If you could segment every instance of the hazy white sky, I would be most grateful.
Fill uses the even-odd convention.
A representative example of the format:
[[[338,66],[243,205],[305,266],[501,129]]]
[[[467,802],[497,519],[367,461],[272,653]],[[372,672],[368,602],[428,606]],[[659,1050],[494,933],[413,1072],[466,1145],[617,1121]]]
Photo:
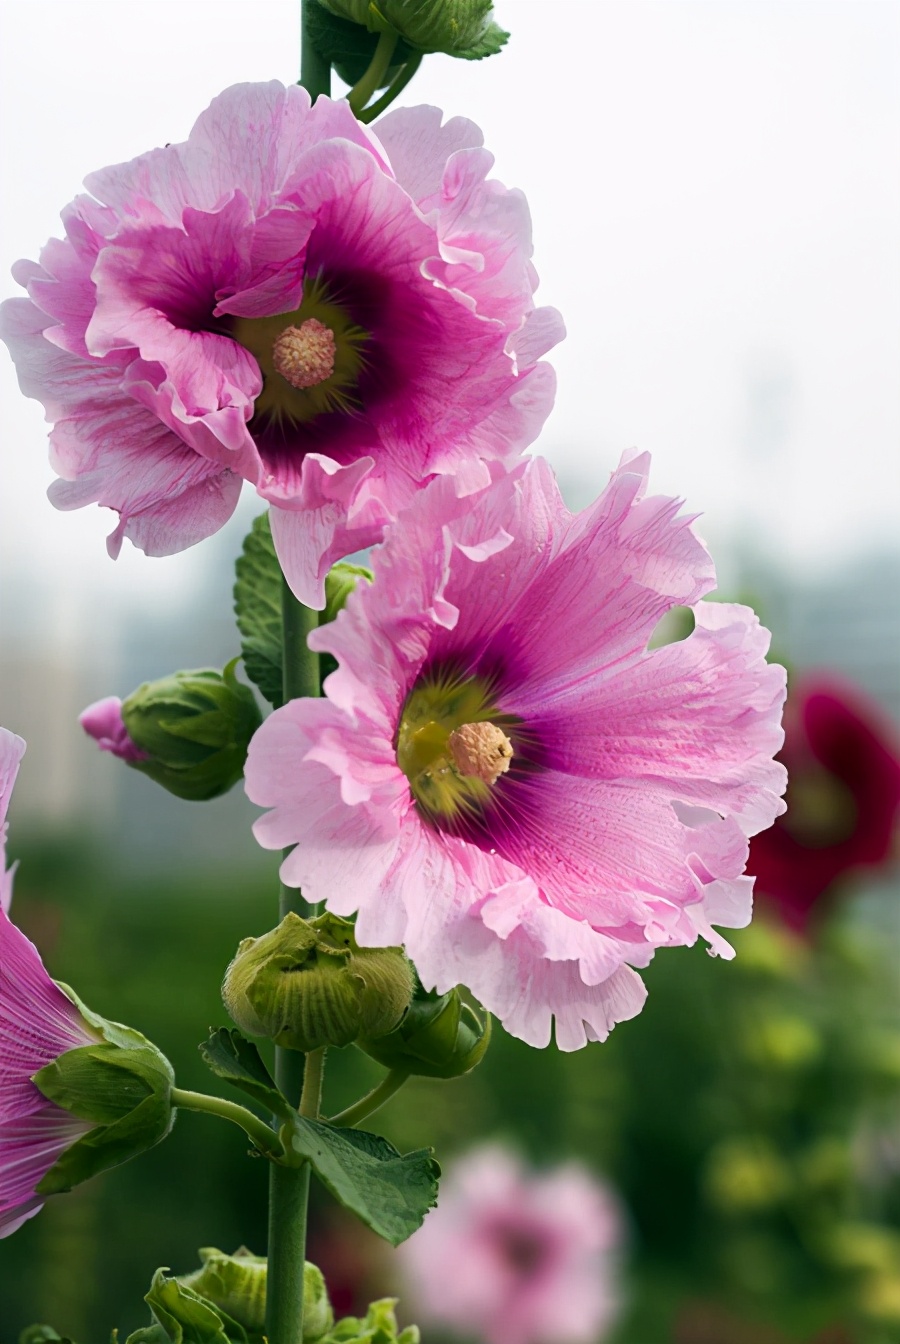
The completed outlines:
[[[838,565],[846,555],[892,541],[900,506],[900,5],[867,0],[497,0],[498,16],[514,34],[505,54],[479,65],[429,57],[402,101],[431,102],[480,122],[502,180],[525,189],[531,204],[542,299],[563,310],[570,338],[553,356],[561,378],[557,406],[538,446],[584,500],[599,489],[624,447],[652,449],[655,484],[705,513],[704,535],[724,549],[736,535],[755,538],[775,558],[807,569]],[[297,77],[298,1],[281,0],[1,0],[0,295],[16,292],[7,268],[19,256],[35,256],[88,171],[185,136],[197,114],[221,88],[235,81]],[[20,398],[5,351],[0,358],[3,410],[0,557],[62,592],[78,588],[102,604],[188,591],[205,549],[154,562],[127,547],[114,566],[103,547],[113,516],[96,509],[57,515],[42,496],[49,481],[41,408]]]

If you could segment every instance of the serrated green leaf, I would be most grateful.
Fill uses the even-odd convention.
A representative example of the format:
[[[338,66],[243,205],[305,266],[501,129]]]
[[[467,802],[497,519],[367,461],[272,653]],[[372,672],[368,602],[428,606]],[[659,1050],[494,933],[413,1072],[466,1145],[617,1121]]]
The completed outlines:
[[[295,1112],[286,1099],[278,1090],[262,1059],[256,1046],[236,1030],[222,1027],[213,1031],[208,1040],[199,1046],[202,1058],[213,1073],[248,1094],[274,1114],[284,1119],[291,1119]]]
[[[292,1144],[295,1153],[308,1159],[316,1174],[335,1199],[384,1239],[396,1246],[412,1234],[421,1224],[428,1209],[436,1203],[439,1168],[431,1149],[422,1149],[402,1156],[386,1139],[364,1131],[338,1128],[295,1116]]]
[[[242,655],[247,675],[268,702],[277,708],[283,703],[282,682],[283,647],[282,642],[282,574],[272,540],[268,512],[257,516],[244,540],[242,551],[236,562],[236,580],[233,591],[235,616],[242,639]]]

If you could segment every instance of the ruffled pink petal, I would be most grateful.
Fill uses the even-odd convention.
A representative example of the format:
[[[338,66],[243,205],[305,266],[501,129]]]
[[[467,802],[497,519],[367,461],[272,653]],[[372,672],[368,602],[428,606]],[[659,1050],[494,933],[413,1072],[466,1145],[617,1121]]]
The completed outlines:
[[[428,209],[429,199],[440,192],[446,165],[451,156],[461,150],[479,147],[483,144],[483,136],[476,124],[462,117],[453,117],[442,127],[443,112],[437,107],[422,105],[417,107],[394,109],[378,120],[374,128],[390,159],[390,164],[396,179],[413,200],[424,210]]]
[[[721,603],[701,603],[694,607],[696,630],[687,639],[653,651],[638,664],[577,685],[563,697],[542,707],[536,696],[513,696],[508,708],[527,717],[534,730],[554,742],[554,765],[572,776],[603,780],[638,779],[659,795],[701,805],[737,818],[748,836],[770,825],[784,809],[785,767],[772,759],[783,743],[781,717],[786,681],[784,669],[764,662],[769,639],[750,608]]]
[[[289,508],[271,507],[270,514],[273,541],[286,579],[300,601],[317,610],[325,606],[324,580],[332,564],[344,556],[367,547],[379,540],[390,516],[372,488],[370,479],[374,465],[371,458],[362,458],[351,465],[343,466],[320,454],[309,454],[303,459],[298,490]]]

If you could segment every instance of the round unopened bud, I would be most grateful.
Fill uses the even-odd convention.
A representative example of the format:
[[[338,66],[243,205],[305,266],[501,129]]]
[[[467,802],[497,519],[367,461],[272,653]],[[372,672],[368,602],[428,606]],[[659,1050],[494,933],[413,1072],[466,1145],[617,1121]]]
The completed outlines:
[[[483,1010],[480,1017],[473,1007],[462,999],[458,988],[440,996],[417,987],[413,1000],[399,1027],[379,1039],[359,1039],[357,1044],[363,1051],[388,1068],[422,1076],[449,1079],[468,1073],[481,1061],[489,1045],[491,1034],[491,1016]]]
[[[363,1035],[377,1038],[395,1029],[408,1006],[413,992],[413,971],[400,948],[360,948],[356,942],[352,924],[329,913],[307,921],[290,912],[276,929],[260,937],[244,939],[226,973],[222,991],[226,1009],[239,1028],[250,1035],[268,1037],[281,1047],[307,1052],[329,1045],[343,1046]]]
[[[242,778],[249,742],[262,720],[253,692],[234,675],[235,659],[221,672],[210,669],[178,672],[154,682],[144,684],[122,703],[122,717],[128,737],[143,757],[129,762],[133,768],[145,774],[180,798],[195,801],[206,800],[223,794]]]
[[[214,1248],[201,1248],[199,1252],[203,1267],[189,1275],[179,1276],[178,1281],[227,1314],[229,1318],[248,1332],[252,1340],[262,1337],[265,1326],[267,1271],[267,1261],[242,1247],[230,1256]],[[314,1344],[333,1327],[334,1318],[322,1272],[313,1264],[307,1261],[304,1267],[303,1318],[303,1344]]]

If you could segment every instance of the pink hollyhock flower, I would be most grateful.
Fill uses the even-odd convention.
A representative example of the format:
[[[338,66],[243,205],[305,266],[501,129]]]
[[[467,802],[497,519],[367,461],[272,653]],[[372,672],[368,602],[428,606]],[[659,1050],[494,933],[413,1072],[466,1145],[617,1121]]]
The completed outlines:
[[[96,740],[101,750],[109,752],[124,761],[133,763],[150,759],[149,755],[136,746],[128,734],[122,715],[122,702],[119,697],[111,696],[89,705],[79,717],[79,723],[88,735]]]
[[[591,1344],[605,1337],[620,1305],[616,1270],[623,1232],[615,1201],[586,1169],[573,1163],[540,1174],[526,1171],[513,1155],[499,1146],[485,1145],[459,1159],[442,1181],[440,1204],[429,1212],[421,1229],[397,1250],[417,1316],[423,1324],[441,1326],[490,1344]]]
[[[860,690],[823,674],[809,674],[794,685],[785,718],[786,737],[781,757],[790,772],[786,815],[752,843],[748,870],[756,875],[758,893],[776,906],[787,925],[803,930],[821,897],[846,875],[885,863],[892,853],[900,803],[900,741],[881,709]]]
[[[429,476],[469,468],[469,483],[479,480],[478,458],[510,460],[535,438],[553,402],[554,373],[538,358],[564,335],[555,309],[535,309],[529,214],[523,196],[486,177],[493,163],[474,124],[427,107],[397,110],[378,123],[379,140],[358,123],[347,105],[273,82],[230,87],[200,116],[188,139],[88,176],[88,190],[63,211],[66,239],[49,241],[38,264],[21,261],[13,273],[31,296],[4,304],[0,332],[14,354],[23,392],[42,401],[52,422],[53,503],[66,510],[96,501],[120,513],[108,547],[115,557],[125,536],[152,556],[179,551],[216,531],[232,515],[243,477],[273,504],[273,534],[282,563],[300,600],[322,607],[324,576],[334,559],[379,540],[385,524]]]
[[[326,681],[327,700],[295,700],[272,714],[251,741],[245,783],[251,800],[273,810],[256,822],[255,835],[266,848],[297,844],[282,866],[283,879],[340,915],[358,911],[357,936],[363,945],[405,944],[427,989],[466,984],[512,1033],[535,1045],[548,1044],[554,1015],[559,1048],[574,1050],[640,1010],[646,990],[632,967],[646,967],[658,947],[693,943],[701,933],[721,955],[733,952],[712,926],[740,927],[750,920],[752,879],[743,875],[749,835],[769,825],[782,808],[785,769],[771,759],[780,746],[785,672],[764,662],[769,636],[745,606],[699,602],[714,585],[713,562],[672,499],[644,498],[648,458],[624,461],[595,505],[575,517],[565,508],[546,463],[530,461],[462,500],[448,478],[433,482],[420,495],[374,557],[375,582],[359,586],[336,621],[312,633],[309,645],[335,655],[340,666]],[[683,641],[649,651],[646,645],[661,617],[675,604],[693,607],[696,630]]]
[[[7,871],[6,860],[7,813],[20,762],[24,753],[26,744],[23,739],[5,728],[0,727],[0,910],[7,911],[11,902],[14,870],[15,866]]]
[[[78,1119],[45,1098],[30,1078],[70,1049],[96,1044],[101,1037],[90,1030],[73,1003],[48,976],[33,945],[11,922],[5,912],[0,910],[0,1132],[0,1237],[8,1236],[40,1210],[44,1201],[35,1189],[63,1152],[94,1127],[91,1122]]]

